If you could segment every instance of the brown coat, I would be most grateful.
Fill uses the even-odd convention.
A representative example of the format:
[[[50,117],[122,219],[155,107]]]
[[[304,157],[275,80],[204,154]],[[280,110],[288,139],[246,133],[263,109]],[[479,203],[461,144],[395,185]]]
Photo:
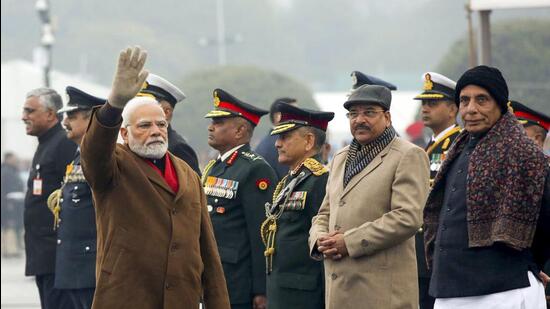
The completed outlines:
[[[349,147],[345,148],[336,154],[332,162],[324,200],[317,216],[313,218],[309,241],[312,256],[319,259],[319,253],[316,249],[316,241],[321,235],[337,230],[344,232],[344,240],[350,256],[338,261],[325,260],[326,304],[327,309],[344,308],[381,308],[385,309],[402,308],[418,309],[418,287],[414,236],[422,222],[422,211],[429,188],[429,177],[428,158],[424,151],[410,143],[396,137],[363,171],[353,177],[347,186],[343,187],[345,163]]]
[[[206,200],[197,174],[183,161],[170,154],[179,182],[178,192],[174,194],[163,178],[143,159],[132,152],[128,147],[116,143],[119,126],[111,128],[100,125],[94,112],[82,145],[82,164],[85,175],[93,191],[94,203],[96,207],[97,237],[96,289],[92,308],[100,309],[143,308],[152,309],[167,308],[197,308],[202,296],[207,308],[229,308],[228,295],[222,268],[206,206]]]

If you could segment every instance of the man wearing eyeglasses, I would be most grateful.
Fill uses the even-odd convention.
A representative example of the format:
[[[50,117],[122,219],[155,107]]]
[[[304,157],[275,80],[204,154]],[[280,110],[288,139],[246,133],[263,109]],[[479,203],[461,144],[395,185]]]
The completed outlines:
[[[422,211],[429,188],[428,158],[424,150],[398,137],[392,126],[390,113],[391,93],[387,87],[376,85],[363,85],[352,92],[344,106],[349,111],[348,116],[353,140],[351,145],[339,151],[332,161],[324,200],[317,216],[313,218],[309,241],[311,257],[324,260],[326,285],[326,308],[418,308],[418,288],[414,236],[421,225]]]

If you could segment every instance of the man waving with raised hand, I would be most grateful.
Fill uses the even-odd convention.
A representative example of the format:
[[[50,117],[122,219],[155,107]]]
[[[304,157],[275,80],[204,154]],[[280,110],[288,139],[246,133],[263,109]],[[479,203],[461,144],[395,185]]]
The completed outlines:
[[[167,122],[163,110],[153,98],[134,98],[149,74],[143,69],[147,53],[136,47],[121,51],[108,103],[94,110],[82,147],[82,164],[85,176],[92,188],[97,219],[97,285],[92,308],[196,308],[201,301],[209,308],[229,308],[228,294],[209,216],[206,207],[206,201],[198,175],[185,163],[167,151]],[[124,141],[123,145],[116,143],[119,130]]]

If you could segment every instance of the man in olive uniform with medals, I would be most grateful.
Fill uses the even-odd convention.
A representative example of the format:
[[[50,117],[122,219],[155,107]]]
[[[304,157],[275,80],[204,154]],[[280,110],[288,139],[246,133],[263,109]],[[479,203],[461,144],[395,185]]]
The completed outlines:
[[[57,230],[56,264],[54,288],[66,291],[72,302],[72,309],[87,309],[91,308],[96,282],[96,230],[95,211],[93,203],[91,190],[84,176],[80,162],[80,149],[78,149],[73,160],[67,167],[66,173],[62,187],[52,193],[48,199],[48,206],[54,215],[54,226]],[[66,113],[63,123],[69,139],[80,145],[86,131],[92,111],[92,107],[104,104],[106,100],[92,96],[76,88],[70,86],[65,89],[69,98],[68,105],[58,111],[59,114]]]
[[[204,117],[213,119],[208,128],[208,144],[219,152],[218,159],[210,161],[205,168],[202,179],[216,239],[228,288],[232,308],[266,308],[264,250],[259,231],[265,216],[264,204],[271,200],[277,178],[275,172],[263,158],[251,150],[249,143],[255,127],[259,122],[260,118],[269,112],[244,102],[221,89],[216,89],[213,94],[215,108]]]
[[[462,129],[457,125],[456,120],[458,109],[454,101],[456,82],[438,73],[432,72],[428,72],[423,75],[424,85],[423,92],[415,97],[416,100],[422,100],[421,111],[423,124],[432,130],[433,134],[430,141],[426,147],[426,151],[430,160],[430,185],[432,185],[434,179],[445,158],[446,154],[454,140]],[[416,235],[416,246],[417,262],[419,278],[419,293],[420,309],[432,309],[435,299],[428,295],[428,291],[430,278],[430,273],[427,269],[424,251],[422,228]]]
[[[269,309],[302,308],[324,308],[324,284],[323,263],[309,258],[308,239],[312,219],[317,213],[325,195],[325,189],[329,171],[320,162],[320,151],[325,141],[328,122],[334,118],[334,113],[303,109],[281,102],[277,108],[281,113],[281,122],[273,128],[271,135],[279,135],[275,145],[278,151],[278,159],[280,163],[289,166],[290,171],[277,185],[273,198],[273,202],[266,204],[266,220],[262,226],[261,234],[266,248],[267,295]]]

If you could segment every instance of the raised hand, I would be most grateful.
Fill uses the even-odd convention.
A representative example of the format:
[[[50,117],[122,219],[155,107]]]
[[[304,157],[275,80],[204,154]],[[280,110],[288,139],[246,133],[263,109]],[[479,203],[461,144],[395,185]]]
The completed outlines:
[[[131,48],[129,47],[120,52],[117,67],[113,81],[111,92],[108,99],[110,105],[117,108],[123,109],[127,102],[136,96],[148,76],[148,72],[143,69],[147,56],[147,52],[141,50],[138,46]]]

